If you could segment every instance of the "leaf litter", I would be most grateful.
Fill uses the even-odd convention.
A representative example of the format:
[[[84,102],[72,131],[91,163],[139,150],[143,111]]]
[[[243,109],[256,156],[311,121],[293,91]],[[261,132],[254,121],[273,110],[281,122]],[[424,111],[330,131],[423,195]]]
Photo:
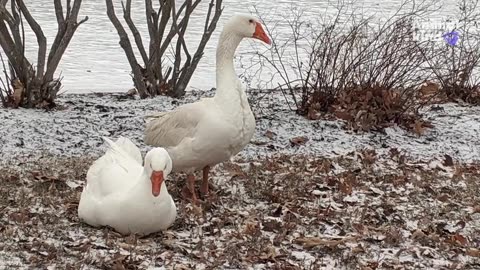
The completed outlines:
[[[428,107],[420,113],[433,125],[421,137],[394,126],[386,128],[384,132],[354,132],[345,128],[346,123],[340,120],[307,120],[292,113],[283,104],[281,95],[272,94],[256,104],[257,129],[251,144],[231,161],[216,166],[213,171],[213,195],[205,199],[201,209],[194,209],[179,197],[186,176],[177,173],[169,178],[168,187],[179,208],[177,220],[169,230],[149,236],[122,236],[107,228],[93,228],[79,221],[76,212],[87,169],[104,149],[100,136],[126,136],[138,144],[144,153],[149,148],[142,143],[144,115],[161,110],[169,110],[185,102],[196,100],[205,93],[192,92],[183,101],[162,97],[145,100],[134,100],[119,94],[65,95],[58,100],[65,109],[52,111],[0,109],[1,184],[0,189],[0,269],[58,268],[63,269],[410,269],[476,269],[480,267],[480,188],[480,109],[450,103]]]

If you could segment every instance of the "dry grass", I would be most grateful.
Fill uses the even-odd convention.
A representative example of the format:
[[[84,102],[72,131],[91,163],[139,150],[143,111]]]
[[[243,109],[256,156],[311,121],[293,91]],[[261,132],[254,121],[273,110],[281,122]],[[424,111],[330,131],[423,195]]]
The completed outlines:
[[[207,269],[229,268],[242,269],[262,264],[269,269],[317,269],[328,266],[338,269],[396,269],[400,268],[473,269],[480,266],[480,210],[479,206],[480,178],[479,166],[454,164],[448,157],[435,168],[424,163],[409,163],[402,154],[392,150],[390,160],[378,160],[374,150],[365,150],[333,159],[298,156],[280,156],[273,159],[250,162],[226,163],[216,168],[214,173],[215,193],[203,207],[203,213],[195,212],[189,204],[179,199],[180,190],[184,182],[182,175],[173,175],[169,180],[168,187],[179,208],[179,215],[173,227],[168,231],[141,238],[135,236],[123,237],[108,228],[96,229],[82,223],[77,218],[76,209],[87,169],[92,158],[76,158],[54,159],[50,157],[42,158],[34,165],[28,161],[18,167],[1,169],[0,201],[2,206],[0,224],[1,256],[7,268],[14,267],[14,262],[9,265],[8,257],[17,257],[22,266],[41,267],[54,264],[61,269],[79,269],[82,265],[95,269],[145,269],[149,266],[165,265],[169,269],[191,269],[203,266]]]

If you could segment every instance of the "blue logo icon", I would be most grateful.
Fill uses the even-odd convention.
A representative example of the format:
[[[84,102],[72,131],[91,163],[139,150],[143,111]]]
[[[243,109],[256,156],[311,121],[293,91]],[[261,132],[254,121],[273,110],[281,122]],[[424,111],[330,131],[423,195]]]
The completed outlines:
[[[452,31],[444,34],[442,36],[446,43],[452,46],[455,46],[457,43],[459,39],[459,33],[456,31]]]

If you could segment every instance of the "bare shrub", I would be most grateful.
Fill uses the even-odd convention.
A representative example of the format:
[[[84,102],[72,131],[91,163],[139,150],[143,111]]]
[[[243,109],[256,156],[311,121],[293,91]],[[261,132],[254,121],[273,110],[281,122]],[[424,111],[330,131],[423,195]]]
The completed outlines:
[[[335,77],[335,71],[345,76],[337,84],[333,84],[323,92],[321,87],[314,87],[313,93],[307,101],[306,107],[311,110],[317,108],[321,111],[332,110],[338,116],[350,122],[350,126],[356,130],[368,130],[387,127],[393,124],[397,124],[409,129],[419,125],[426,126],[420,119],[416,109],[416,98],[418,90],[423,82],[423,78],[429,78],[429,73],[426,67],[426,59],[420,49],[425,42],[416,41],[413,37],[413,17],[422,11],[417,10],[397,18],[393,17],[377,29],[371,29],[366,22],[367,31],[363,32],[364,39],[359,41],[357,46],[350,46],[345,50],[349,50],[353,58],[349,63],[350,67],[334,70],[334,74],[329,76]],[[313,82],[317,83],[323,79],[314,78]],[[331,94],[330,89],[337,91]],[[325,103],[325,97],[329,103]],[[319,102],[323,107],[319,106]]]
[[[72,7],[71,0],[67,0],[67,5],[64,13],[61,0],[54,0],[55,13],[58,25],[57,34],[47,57],[47,40],[41,27],[31,14],[23,0],[11,0],[8,9],[6,0],[0,0],[0,44],[6,56],[6,60],[0,55],[3,64],[4,74],[0,87],[0,96],[3,106],[10,107],[51,107],[55,105],[54,101],[61,86],[60,78],[54,78],[54,74],[65,51],[79,25],[87,21],[88,16],[77,23],[78,14],[83,0],[75,0]],[[36,35],[38,46],[38,54],[36,67],[25,57],[25,42],[24,19]]]
[[[480,105],[480,23],[480,0],[459,0],[457,4],[458,8],[456,16],[457,22],[456,27],[444,35],[451,35],[459,41],[450,39],[448,42],[435,43],[431,43],[429,47],[424,49],[424,53],[429,55],[429,65],[435,77],[435,82],[440,85],[441,93],[445,94],[449,100],[459,100],[470,103]]]
[[[425,78],[429,78],[425,55],[421,49],[425,44],[414,39],[414,31],[413,20],[418,16],[422,16],[432,11],[432,2],[424,1],[419,4],[412,0],[405,0],[395,14],[381,23],[356,12],[350,3],[340,1],[333,16],[323,16],[316,22],[305,21],[298,10],[286,17],[291,30],[291,39],[282,44],[273,43],[271,54],[258,53],[258,57],[273,69],[283,82],[276,87],[291,97],[287,99],[293,101],[296,112],[312,119],[318,118],[321,112],[332,112],[344,119],[352,122],[351,127],[360,130],[368,130],[379,127],[384,127],[395,123],[410,128],[418,117],[414,106],[416,93]],[[294,52],[290,54],[285,53],[287,46],[293,46]],[[276,35],[274,30],[268,29],[270,35]],[[293,80],[291,73],[296,75]]]
[[[183,96],[186,88],[203,54],[204,49],[211,36],[222,13],[222,0],[211,0],[207,12],[201,40],[192,56],[189,50],[184,37],[188,26],[190,17],[202,0],[186,0],[177,9],[175,0],[159,0],[159,7],[156,11],[151,0],[145,0],[146,21],[149,33],[149,41],[148,52],[145,47],[141,36],[131,17],[131,0],[127,0],[125,5],[122,0],[123,14],[124,18],[135,40],[135,45],[141,56],[141,65],[137,60],[131,43],[126,30],[116,16],[112,0],[106,0],[107,12],[109,18],[119,34],[120,44],[126,55],[132,70],[134,84],[139,94],[143,98],[162,94],[177,97]],[[166,50],[170,47],[174,47],[174,60],[172,65],[167,65],[165,59]]]

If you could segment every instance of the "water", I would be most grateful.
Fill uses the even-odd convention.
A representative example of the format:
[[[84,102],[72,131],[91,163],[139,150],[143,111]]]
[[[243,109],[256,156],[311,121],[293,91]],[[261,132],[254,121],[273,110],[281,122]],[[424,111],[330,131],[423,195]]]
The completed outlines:
[[[79,27],[59,66],[57,73],[63,76],[64,91],[85,93],[95,91],[125,91],[133,87],[129,65],[123,51],[118,43],[119,39],[116,31],[106,15],[105,0],[84,0],[82,6],[79,19],[88,16],[89,20]],[[304,9],[303,17],[313,19],[323,14],[335,11],[332,5],[338,1],[318,0],[275,0],[253,1],[224,0],[224,11],[217,28],[206,48],[205,53],[188,87],[203,89],[208,89],[215,86],[215,49],[223,23],[233,14],[242,13],[253,13],[255,5],[259,13],[267,18],[269,25],[276,25],[277,39],[289,39],[288,27],[284,15],[294,8],[300,8]],[[57,25],[52,1],[27,0],[26,4],[43,29],[49,43],[53,41]],[[398,0],[365,0],[356,2],[354,8],[368,14],[372,14],[376,16],[385,16],[394,12],[399,6]],[[200,39],[203,32],[203,23],[209,1],[204,0],[192,16],[187,35],[187,41],[193,51]],[[146,25],[142,23],[144,19],[144,0],[132,0],[132,16],[141,32],[146,36]],[[455,7],[455,0],[446,0],[438,2],[442,9],[433,15],[430,19],[437,23],[448,18]],[[242,43],[237,54],[241,56],[242,63],[248,62],[248,57],[253,57],[250,53],[256,46],[251,45],[257,41],[248,41]],[[31,31],[27,31],[27,42],[26,47],[28,59],[36,59],[36,42],[35,37]],[[120,1],[114,0],[117,10],[117,15],[120,19],[122,15]],[[238,73],[242,73],[242,68],[248,68],[247,64],[242,66],[237,60]],[[149,43],[144,38],[144,44]]]

